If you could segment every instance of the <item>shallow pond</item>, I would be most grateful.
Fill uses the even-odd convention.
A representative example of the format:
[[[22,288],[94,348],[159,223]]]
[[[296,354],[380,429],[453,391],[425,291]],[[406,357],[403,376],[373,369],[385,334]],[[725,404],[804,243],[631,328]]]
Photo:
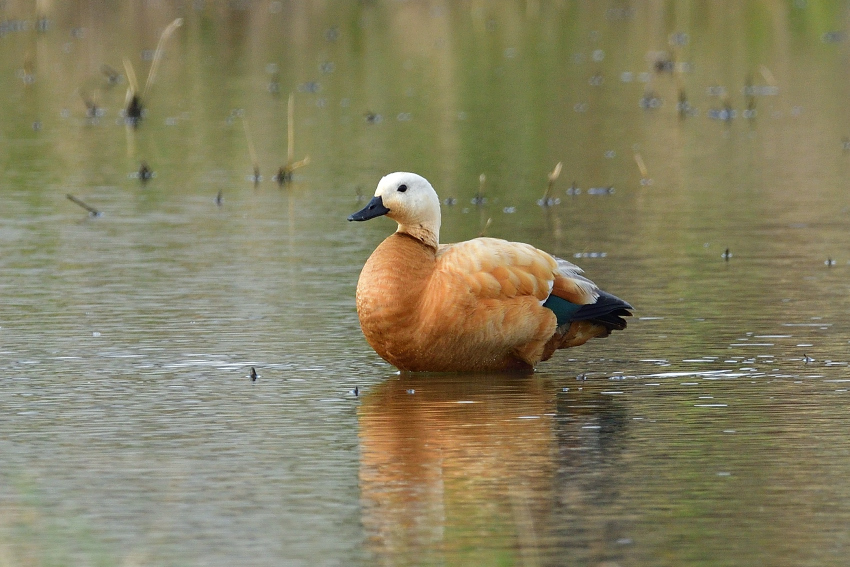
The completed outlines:
[[[609,2],[226,2],[26,3],[0,2],[0,366],[0,564],[12,565],[843,565],[850,550],[850,370],[850,247],[847,5],[840,2],[649,3]],[[400,375],[372,352],[360,334],[353,301],[358,271],[374,247],[394,228],[389,220],[347,224],[384,172],[412,170],[429,177],[443,198],[443,241],[493,236],[528,242],[578,263],[594,281],[637,307],[627,330],[556,355],[532,376]],[[136,129],[122,114],[129,83],[135,82],[145,110]],[[165,42],[155,78],[145,85],[162,31],[178,16],[184,21]],[[282,187],[272,179],[280,166],[310,156]],[[547,195],[547,175],[560,161],[564,170]],[[287,134],[290,92],[294,146]],[[102,213],[93,216],[66,194]],[[139,179],[143,161],[153,176]]]

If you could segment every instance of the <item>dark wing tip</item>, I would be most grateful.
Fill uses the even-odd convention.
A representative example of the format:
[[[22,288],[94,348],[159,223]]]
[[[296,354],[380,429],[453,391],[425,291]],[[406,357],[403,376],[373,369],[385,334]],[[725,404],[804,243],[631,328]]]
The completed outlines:
[[[610,330],[620,330],[625,329],[627,325],[626,320],[622,318],[632,316],[631,310],[635,309],[627,302],[609,293],[600,290],[596,303],[584,305],[573,315],[571,320],[589,320],[602,325]]]

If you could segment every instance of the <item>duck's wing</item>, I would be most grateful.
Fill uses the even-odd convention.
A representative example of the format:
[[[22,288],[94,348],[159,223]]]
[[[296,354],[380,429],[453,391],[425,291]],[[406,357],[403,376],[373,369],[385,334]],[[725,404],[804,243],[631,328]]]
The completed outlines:
[[[616,329],[620,330],[626,328],[626,322],[622,317],[631,316],[632,306],[625,301],[607,292],[601,290],[592,282],[580,275],[581,269],[568,261],[555,257],[558,263],[560,273],[565,274],[562,278],[557,279],[555,288],[550,296],[544,304],[556,314],[559,328],[568,328],[569,324],[575,321],[590,321],[604,326],[609,332]],[[591,299],[580,304],[576,301],[581,292],[585,292],[585,299]]]
[[[471,292],[482,299],[507,299],[520,296],[534,296],[542,305],[553,295],[577,307],[595,302],[598,292],[596,286],[581,274],[580,268],[564,260],[555,257],[528,244],[483,237],[455,244],[442,245],[437,252],[437,271],[461,279],[468,285]]]

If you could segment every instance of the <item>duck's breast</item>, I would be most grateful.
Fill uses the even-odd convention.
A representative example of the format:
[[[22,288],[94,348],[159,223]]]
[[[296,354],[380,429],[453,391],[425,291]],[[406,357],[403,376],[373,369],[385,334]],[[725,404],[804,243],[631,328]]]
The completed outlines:
[[[417,338],[419,323],[419,315],[423,292],[434,269],[434,250],[405,234],[395,233],[379,245],[366,262],[358,280],[356,299],[358,315],[363,333],[369,343],[383,358],[399,368],[404,368],[404,361],[412,357],[422,339]]]

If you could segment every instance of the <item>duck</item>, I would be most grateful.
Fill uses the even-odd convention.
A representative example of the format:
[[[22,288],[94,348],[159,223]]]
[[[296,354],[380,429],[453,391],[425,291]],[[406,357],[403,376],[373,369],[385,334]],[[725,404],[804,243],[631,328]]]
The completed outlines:
[[[376,248],[362,267],[356,289],[356,309],[364,338],[380,357],[403,372],[533,372],[537,364],[552,357],[556,350],[581,345],[593,338],[608,337],[612,331],[626,329],[626,319],[634,308],[629,303],[598,288],[577,266],[528,244],[487,237],[449,244],[440,244],[441,213],[439,195],[424,177],[411,172],[395,172],[382,177],[370,202],[347,218],[351,221],[364,221],[385,216],[395,221],[399,227]]]

